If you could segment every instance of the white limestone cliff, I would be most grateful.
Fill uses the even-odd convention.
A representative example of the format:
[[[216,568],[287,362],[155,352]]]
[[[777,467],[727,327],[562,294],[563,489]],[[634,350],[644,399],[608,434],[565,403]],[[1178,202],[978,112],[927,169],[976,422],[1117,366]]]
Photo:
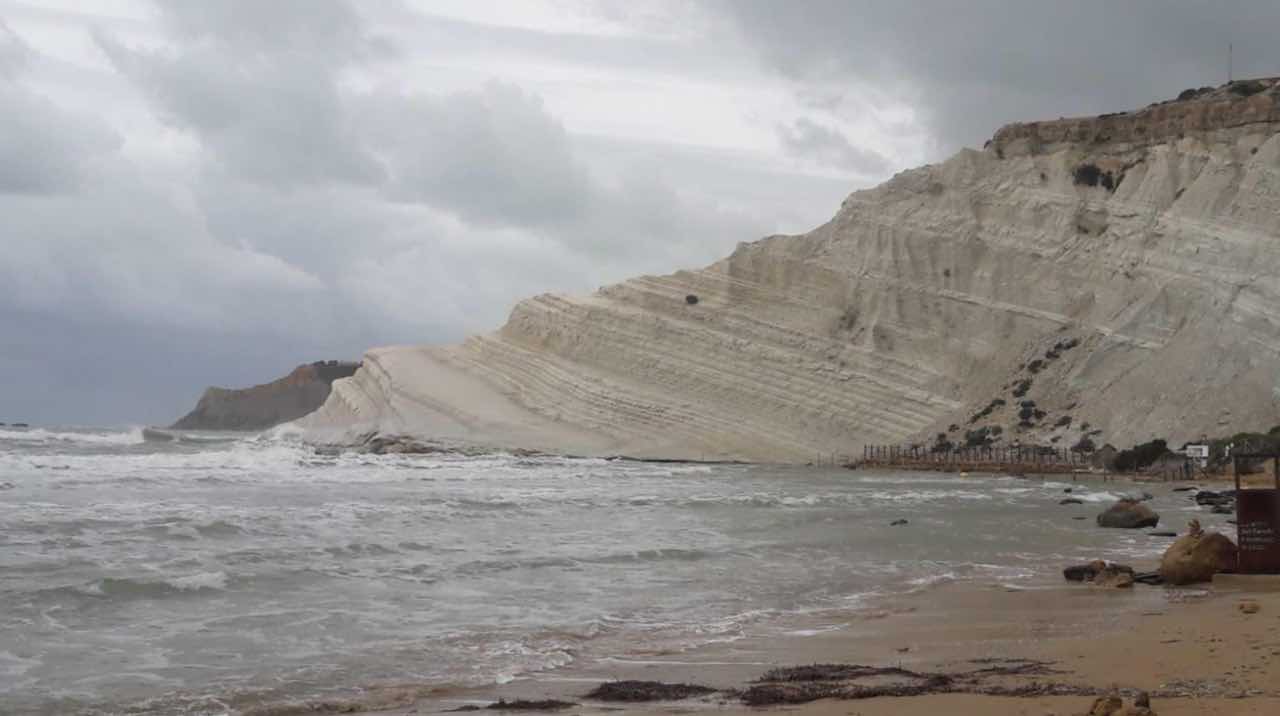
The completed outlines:
[[[859,456],[863,444],[929,442],[940,431],[956,438],[977,425],[1001,425],[1004,439],[1070,446],[1086,431],[1120,446],[1155,437],[1182,440],[1280,424],[1280,85],[1266,81],[1207,90],[1131,113],[1005,126],[982,151],[964,150],[944,162],[903,172],[878,187],[850,195],[831,221],[802,236],[778,236],[740,245],[730,256],[703,269],[635,278],[585,296],[541,295],[518,303],[504,327],[453,346],[408,346],[371,349],[354,377],[337,381],[323,408],[300,422],[315,435],[382,433],[578,454],[806,462],[838,455]],[[1027,425],[1017,415],[1023,400],[1036,402]],[[975,421],[970,419],[997,398],[1007,401]]]

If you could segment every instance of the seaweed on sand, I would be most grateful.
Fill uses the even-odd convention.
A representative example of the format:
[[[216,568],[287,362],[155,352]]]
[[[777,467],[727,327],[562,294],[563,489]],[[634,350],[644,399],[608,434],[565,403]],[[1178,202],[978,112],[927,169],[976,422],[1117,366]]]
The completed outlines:
[[[692,697],[715,693],[716,689],[702,685],[681,683],[671,684],[655,681],[624,680],[602,683],[583,697],[596,700],[618,702],[638,702],[680,700]]]
[[[577,706],[576,703],[552,699],[536,700],[516,699],[511,701],[500,700],[483,707],[470,705],[451,710],[457,712],[465,712],[487,710],[518,711],[557,711]]]
[[[928,694],[959,693],[1010,696],[1077,695],[1097,695],[1101,690],[1088,687],[1037,681],[1022,684],[988,683],[989,680],[1010,677],[1042,676],[1064,672],[1054,669],[1051,662],[1020,659],[976,660],[980,668],[955,672],[919,672],[899,667],[878,667],[848,664],[817,664],[771,670],[737,696],[747,705],[798,704],[825,698],[854,699],[919,696]]]

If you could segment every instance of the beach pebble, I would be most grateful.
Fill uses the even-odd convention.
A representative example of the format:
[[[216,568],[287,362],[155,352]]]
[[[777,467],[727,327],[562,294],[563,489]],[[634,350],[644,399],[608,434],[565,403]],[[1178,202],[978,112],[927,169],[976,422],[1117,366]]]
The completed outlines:
[[[890,523],[890,526],[898,526],[910,524],[907,519],[898,519]]]
[[[1259,612],[1261,608],[1259,603],[1252,601],[1246,601],[1238,604],[1238,607],[1241,612],[1245,614],[1255,614]]]

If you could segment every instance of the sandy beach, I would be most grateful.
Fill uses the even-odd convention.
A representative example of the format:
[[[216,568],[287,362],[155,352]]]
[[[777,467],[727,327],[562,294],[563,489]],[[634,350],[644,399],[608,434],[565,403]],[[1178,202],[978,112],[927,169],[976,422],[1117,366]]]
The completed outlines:
[[[1131,590],[1111,590],[1075,585],[1039,590],[1019,590],[993,585],[955,585],[854,614],[843,624],[796,622],[793,638],[764,640],[751,638],[677,654],[655,654],[618,660],[592,669],[560,671],[490,689],[435,692],[407,706],[386,711],[397,716],[482,707],[501,699],[557,699],[575,703],[565,713],[745,713],[766,710],[803,714],[1087,714],[1097,694],[1118,690],[1128,707],[1139,690],[1149,692],[1155,714],[1275,714],[1280,710],[1280,593],[1246,592],[1213,587],[1173,588],[1139,586]],[[917,673],[958,675],[999,666],[1026,674],[978,676],[973,689],[1068,695],[1012,696],[958,693],[876,698],[824,698],[798,704],[749,706],[741,696],[769,669],[806,664],[848,664],[898,668]],[[608,703],[582,698],[601,682],[632,679],[703,684],[722,691],[693,699],[646,703]],[[815,688],[913,683],[910,678],[889,676],[843,682],[813,682]],[[408,692],[390,689],[381,697],[389,705],[412,698]],[[1258,606],[1253,614],[1240,608],[1246,603]]]

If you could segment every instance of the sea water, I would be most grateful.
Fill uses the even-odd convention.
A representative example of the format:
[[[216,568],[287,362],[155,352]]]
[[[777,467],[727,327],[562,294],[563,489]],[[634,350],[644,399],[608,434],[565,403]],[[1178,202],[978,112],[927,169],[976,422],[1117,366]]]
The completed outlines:
[[[1033,587],[1059,584],[1063,564],[1092,559],[1152,561],[1169,542],[1140,531],[1099,530],[1092,517],[1123,492],[1124,486],[981,476],[852,471],[838,468],[648,463],[554,457],[330,454],[282,437],[243,435],[190,443],[145,443],[140,430],[0,429],[0,713],[234,713],[244,705],[351,695],[377,684],[476,685],[499,683],[589,660],[682,649],[764,633],[795,614],[849,613],[896,594],[967,580]],[[1197,513],[1192,502],[1166,488],[1152,502],[1175,530]],[[1058,505],[1067,489],[1085,505]]]

